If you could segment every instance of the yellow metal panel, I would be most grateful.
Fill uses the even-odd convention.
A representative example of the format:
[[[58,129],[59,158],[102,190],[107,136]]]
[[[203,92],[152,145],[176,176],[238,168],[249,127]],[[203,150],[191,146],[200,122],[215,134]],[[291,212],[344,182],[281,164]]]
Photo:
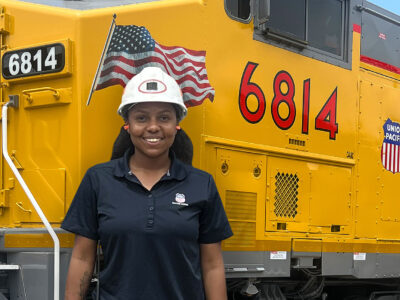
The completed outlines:
[[[23,96],[21,97],[23,104],[24,108],[27,109],[42,107],[46,107],[62,105],[68,104],[72,102],[72,92],[71,88],[54,89],[50,87],[43,87],[41,88],[31,89],[22,91]]]
[[[279,223],[286,223],[285,230],[290,231],[312,232],[319,233],[332,233],[331,229],[333,225],[340,226],[340,230],[337,234],[349,234],[351,229],[351,168],[342,166],[328,165],[310,161],[310,162],[291,159],[273,157],[268,159],[268,173],[270,185],[267,200],[268,202],[266,230],[273,231],[278,229]],[[282,179],[288,182],[281,185],[282,174],[286,177]],[[278,207],[282,204],[287,209],[283,211]],[[299,181],[293,182],[294,177]],[[291,208],[288,212],[287,208]]]
[[[58,169],[56,170],[27,170],[23,171],[23,176],[26,182],[39,205],[50,222],[61,222],[64,217],[65,211],[65,169]],[[39,217],[30,202],[25,195],[19,185],[16,189],[18,200],[10,204],[13,209],[14,207],[14,219],[16,223],[23,222],[30,223],[41,222]]]
[[[380,233],[378,238],[383,239],[400,239],[400,203],[398,195],[397,197],[397,192],[400,182],[400,173],[392,173],[392,172],[382,168],[381,194],[380,209],[380,219],[378,223],[378,232]],[[381,129],[388,118],[397,123],[400,123],[400,113],[399,104],[400,94],[399,83],[387,80],[385,80],[381,88],[382,94],[382,118]],[[380,149],[377,149],[375,157],[376,157],[378,162],[380,161]],[[383,138],[383,134],[378,145],[382,148]]]
[[[292,244],[292,249],[293,251],[302,252],[321,252],[322,250],[322,240],[318,239],[293,239]]]
[[[224,249],[245,247],[256,249],[257,229],[262,236],[262,223],[264,216],[261,214],[256,214],[256,211],[263,211],[266,185],[266,156],[248,152],[217,148],[216,169],[216,182],[218,186],[221,197],[226,208],[226,212],[231,224],[234,235],[224,243]]]
[[[380,153],[379,141],[383,136],[382,109],[381,105],[382,99],[381,94],[381,87],[368,80],[363,78],[360,80],[359,115],[359,143],[357,173],[358,180],[357,187],[357,201],[355,209],[355,230],[356,237],[377,237],[377,223],[379,216],[379,208],[380,204],[382,179],[381,177],[382,167],[380,161]],[[362,72],[363,77],[368,76],[367,72]]]
[[[398,108],[398,100],[400,96],[400,91],[398,88],[398,83],[387,78],[373,73],[364,71],[360,84],[360,108],[359,153],[357,198],[356,215],[356,236],[361,237],[369,237],[378,238],[395,239],[399,237],[398,233],[400,230],[400,205],[395,196],[397,188],[399,184],[399,174],[394,174],[383,167],[381,160],[381,150],[384,137],[383,126],[388,118],[395,122],[400,122],[400,112]]]
[[[354,101],[357,97],[357,78],[356,74],[335,66],[329,65],[265,43],[253,41],[253,24],[242,24],[225,17],[223,10],[223,1],[214,1],[208,5],[217,12],[209,21],[224,35],[212,35],[208,36],[209,45],[207,56],[207,64],[213,67],[208,69],[210,81],[214,83],[217,93],[217,97],[214,103],[205,103],[207,111],[205,118],[205,134],[212,136],[228,136],[233,140],[246,141],[250,143],[268,145],[279,147],[290,147],[288,143],[289,138],[286,134],[300,135],[305,139],[309,139],[307,150],[316,153],[325,154],[345,158],[347,151],[355,152],[356,108]],[[282,70],[287,71],[293,79],[295,86],[294,100],[296,107],[296,118],[292,127],[287,130],[282,130],[275,125],[271,115],[271,103],[274,96],[273,83],[276,74]],[[258,123],[252,124],[244,120],[240,112],[238,103],[239,89],[244,69],[248,61],[259,63],[251,78],[251,82],[257,84],[263,91],[266,101],[266,108],[264,116]],[[338,101],[337,122],[339,126],[339,132],[335,141],[329,139],[329,134],[323,131],[315,130],[315,118],[326,101],[336,87],[338,88]],[[303,82],[310,77],[311,82],[310,123],[308,135],[301,135],[301,125]],[[249,104],[252,108],[257,107],[257,102],[254,96],[250,96],[248,100]],[[221,45],[228,45],[229,49],[221,56]],[[222,127],[218,124],[230,124]],[[287,108],[283,104],[281,109]]]
[[[256,222],[237,221],[231,220],[230,221],[231,228],[234,234],[234,236],[224,241],[224,249],[227,249],[235,247],[238,248],[246,247],[253,248],[256,246]]]
[[[353,252],[353,239],[329,239],[325,238],[323,239],[322,248],[322,252]]]
[[[54,243],[50,235],[46,234],[12,234],[6,233],[4,236],[4,247],[7,248],[54,248]],[[60,241],[60,248],[72,248],[74,244],[74,235],[67,233],[62,233],[57,235]]]
[[[362,69],[369,70],[377,74],[381,74],[387,77],[392,78],[398,80],[400,80],[400,74],[395,73],[385,69],[374,66],[374,65],[363,62],[360,62],[360,66]]]
[[[0,7],[1,14],[0,15],[0,32],[3,34],[9,34],[12,28],[12,17],[3,10],[5,10],[4,7]]]
[[[315,226],[326,226],[329,232],[331,225],[337,225],[341,226],[340,233],[350,233],[351,218],[352,216],[351,212],[352,202],[351,198],[352,193],[351,178],[352,172],[350,168],[338,166],[315,164],[309,164],[308,163],[311,175],[311,189],[310,210],[310,225]]]

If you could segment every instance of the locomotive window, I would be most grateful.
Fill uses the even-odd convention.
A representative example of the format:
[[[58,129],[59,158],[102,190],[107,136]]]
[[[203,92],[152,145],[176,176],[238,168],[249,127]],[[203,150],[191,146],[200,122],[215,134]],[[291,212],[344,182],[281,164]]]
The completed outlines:
[[[280,34],[296,40],[306,41],[306,0],[272,0],[270,6],[270,18],[265,25],[268,29],[271,32]]]
[[[308,39],[309,45],[327,52],[340,56],[342,55],[343,41],[343,2],[336,0],[326,0],[322,1],[318,0],[309,0],[308,14],[309,18],[308,25]]]
[[[283,40],[293,40],[294,44],[299,43],[305,45],[325,51],[338,56],[342,56],[343,40],[343,36],[344,6],[342,0],[271,0],[271,8],[269,21],[265,23],[264,28],[269,35],[276,38],[276,34],[280,35]]]
[[[225,9],[228,15],[233,19],[241,22],[248,23],[250,22],[250,0],[225,0]]]
[[[348,12],[350,8],[350,1],[346,0],[269,0],[270,7],[269,12],[269,19],[265,22],[255,23],[254,30],[254,39],[280,47],[307,56],[326,62],[347,68],[351,68],[351,50],[348,43],[350,32],[349,26],[350,22],[347,19],[351,17]],[[257,21],[257,13],[253,17]]]

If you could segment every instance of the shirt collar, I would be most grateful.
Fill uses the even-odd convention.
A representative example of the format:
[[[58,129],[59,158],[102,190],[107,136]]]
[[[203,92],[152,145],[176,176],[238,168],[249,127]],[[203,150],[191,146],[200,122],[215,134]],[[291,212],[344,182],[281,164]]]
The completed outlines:
[[[178,159],[177,159],[175,154],[170,148],[169,155],[171,160],[171,164],[170,168],[167,173],[162,179],[164,180],[169,179],[173,179],[182,180],[186,177],[187,173],[187,166]],[[130,175],[129,161],[134,152],[134,148],[130,146],[130,148],[126,150],[123,157],[116,159],[116,163],[114,169],[114,175],[117,177],[124,177]]]

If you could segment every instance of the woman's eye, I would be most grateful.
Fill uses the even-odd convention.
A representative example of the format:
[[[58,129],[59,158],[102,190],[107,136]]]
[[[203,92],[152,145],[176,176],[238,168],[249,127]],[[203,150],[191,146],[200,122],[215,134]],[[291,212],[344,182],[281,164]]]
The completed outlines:
[[[164,116],[160,116],[160,120],[163,121],[169,121],[170,119],[171,118],[167,115],[162,115]]]
[[[135,120],[138,122],[142,122],[146,121],[146,117],[142,115],[139,115],[135,117]]]

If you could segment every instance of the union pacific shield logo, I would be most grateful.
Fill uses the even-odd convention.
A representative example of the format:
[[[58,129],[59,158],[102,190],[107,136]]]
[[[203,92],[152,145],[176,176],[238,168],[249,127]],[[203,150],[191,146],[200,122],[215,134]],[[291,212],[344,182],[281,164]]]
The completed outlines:
[[[383,127],[384,131],[384,139],[381,152],[381,157],[382,163],[385,169],[393,173],[397,173],[400,172],[400,123],[392,122],[389,118],[385,123]]]

